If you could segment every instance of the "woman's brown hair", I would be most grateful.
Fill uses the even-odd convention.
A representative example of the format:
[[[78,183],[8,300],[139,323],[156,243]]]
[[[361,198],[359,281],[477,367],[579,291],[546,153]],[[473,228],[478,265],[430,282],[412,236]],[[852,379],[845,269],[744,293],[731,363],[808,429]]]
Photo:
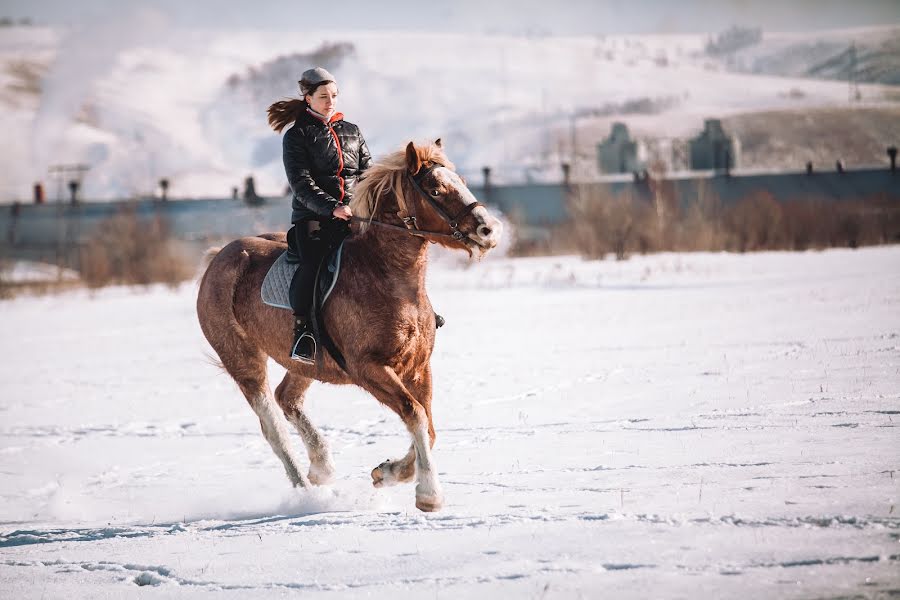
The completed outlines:
[[[299,116],[306,108],[307,104],[305,100],[295,98],[278,101],[269,106],[267,110],[269,124],[275,131],[280,133],[286,126],[296,121]]]
[[[298,99],[288,99],[276,102],[269,106],[267,110],[269,124],[275,131],[279,133],[288,125],[296,121],[296,120],[308,106],[305,97]],[[318,88],[333,81],[322,81],[315,84],[311,84],[304,80],[298,82],[302,89],[307,89],[306,95],[313,95]]]

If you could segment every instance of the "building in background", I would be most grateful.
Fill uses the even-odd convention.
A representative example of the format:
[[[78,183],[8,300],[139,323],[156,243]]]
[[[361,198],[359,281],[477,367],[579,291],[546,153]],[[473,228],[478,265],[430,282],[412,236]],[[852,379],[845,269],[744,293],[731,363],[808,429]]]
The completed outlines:
[[[628,173],[643,170],[645,166],[639,157],[639,146],[637,140],[632,139],[626,125],[621,122],[615,122],[608,137],[598,144],[598,160],[601,173],[607,174]]]
[[[704,130],[695,138],[689,141],[690,165],[691,170],[703,170],[728,171],[736,166],[738,161],[739,144],[735,138],[726,134],[719,119],[705,119]]]

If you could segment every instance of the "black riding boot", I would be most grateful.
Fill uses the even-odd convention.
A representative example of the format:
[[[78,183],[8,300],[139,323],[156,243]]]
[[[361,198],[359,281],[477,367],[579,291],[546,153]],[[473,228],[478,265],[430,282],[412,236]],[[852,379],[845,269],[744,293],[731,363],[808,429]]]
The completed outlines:
[[[315,364],[316,345],[316,341],[306,317],[299,317],[295,315],[294,336],[294,342],[291,351],[290,359],[307,364]]]
[[[442,327],[445,323],[445,319],[440,315],[435,312],[434,314],[435,318],[435,322],[436,328],[438,328]]]

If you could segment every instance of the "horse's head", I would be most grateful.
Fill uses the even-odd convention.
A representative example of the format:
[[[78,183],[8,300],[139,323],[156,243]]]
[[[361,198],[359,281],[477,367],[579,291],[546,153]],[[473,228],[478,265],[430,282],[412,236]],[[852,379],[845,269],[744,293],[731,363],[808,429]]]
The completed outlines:
[[[432,237],[432,241],[448,247],[464,248],[471,255],[477,253],[479,258],[498,245],[502,232],[502,223],[477,201],[463,179],[453,169],[453,165],[445,158],[440,138],[431,146],[417,147],[410,141],[405,150],[407,182],[405,196],[406,212],[415,219],[414,224],[420,231],[441,234]]]

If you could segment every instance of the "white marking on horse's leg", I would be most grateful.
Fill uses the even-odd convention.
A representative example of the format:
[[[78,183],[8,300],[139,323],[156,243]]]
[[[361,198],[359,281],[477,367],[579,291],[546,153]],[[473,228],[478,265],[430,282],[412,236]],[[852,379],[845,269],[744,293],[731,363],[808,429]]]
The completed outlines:
[[[382,463],[372,471],[373,485],[376,487],[387,487],[406,482],[412,479],[415,475],[415,466],[416,454],[415,445],[411,445],[408,452],[404,457],[394,460],[387,460]]]
[[[271,393],[264,393],[254,398],[250,403],[259,418],[263,434],[277,456],[282,462],[288,477],[294,487],[309,487],[309,481],[300,469],[300,461],[290,445],[288,431],[283,414]]]
[[[310,461],[309,480],[316,485],[323,485],[329,483],[334,478],[335,468],[328,443],[321,433],[310,420],[301,407],[291,412],[289,419],[299,433],[306,447]]]
[[[433,463],[428,430],[427,419],[421,418],[412,432],[413,438],[413,443],[416,453],[416,473],[417,477],[416,494],[416,507],[427,512],[439,510],[443,503],[443,493]]]

